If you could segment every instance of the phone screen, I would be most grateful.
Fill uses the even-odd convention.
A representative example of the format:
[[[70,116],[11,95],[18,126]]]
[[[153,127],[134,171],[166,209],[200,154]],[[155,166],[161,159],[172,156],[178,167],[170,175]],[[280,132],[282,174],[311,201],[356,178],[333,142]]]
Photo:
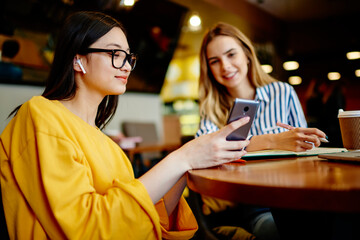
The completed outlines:
[[[260,103],[258,101],[242,99],[237,98],[235,100],[231,110],[228,118],[227,123],[230,123],[241,118],[248,116],[250,117],[250,121],[248,123],[241,127],[235,130],[227,136],[226,140],[245,140],[247,137],[255,117],[258,107]]]

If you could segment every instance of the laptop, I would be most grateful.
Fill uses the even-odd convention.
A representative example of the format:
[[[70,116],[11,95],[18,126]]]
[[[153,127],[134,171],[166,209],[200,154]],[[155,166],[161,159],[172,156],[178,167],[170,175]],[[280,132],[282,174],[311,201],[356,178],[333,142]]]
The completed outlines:
[[[356,162],[360,164],[360,150],[352,150],[354,151],[340,152],[336,153],[320,154],[317,156],[320,158],[324,158],[331,161],[337,161],[342,162],[340,161],[352,162]]]

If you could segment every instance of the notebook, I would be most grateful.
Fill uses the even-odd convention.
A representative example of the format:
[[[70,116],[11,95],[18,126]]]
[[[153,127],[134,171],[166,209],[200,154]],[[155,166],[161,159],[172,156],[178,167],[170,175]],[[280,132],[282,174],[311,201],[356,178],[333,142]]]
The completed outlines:
[[[333,161],[347,161],[356,162],[360,163],[360,150],[354,150],[356,151],[340,152],[336,153],[320,154],[317,156],[320,158],[324,158]]]
[[[320,147],[316,147],[312,149],[307,151],[301,152],[297,152],[281,150],[266,150],[250,152],[243,156],[242,159],[247,160],[263,159],[270,158],[292,157],[315,156],[321,154],[329,153],[346,152],[346,148],[334,148]]]

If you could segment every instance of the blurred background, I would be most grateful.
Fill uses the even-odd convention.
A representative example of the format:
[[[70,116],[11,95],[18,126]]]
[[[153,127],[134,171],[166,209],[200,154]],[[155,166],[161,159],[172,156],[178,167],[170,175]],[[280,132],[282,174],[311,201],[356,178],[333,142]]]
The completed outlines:
[[[342,146],[337,117],[338,109],[351,110],[360,110],[360,32],[358,28],[358,14],[360,10],[360,1],[352,0],[211,0],[41,0],[2,0],[0,4],[0,47],[6,39],[16,39],[20,45],[19,52],[9,60],[21,70],[22,77],[0,76],[1,89],[10,84],[25,86],[43,86],[52,62],[57,33],[65,18],[71,13],[78,10],[97,10],[111,15],[122,22],[126,29],[131,50],[139,55],[139,60],[136,68],[130,77],[126,94],[140,94],[154,97],[159,99],[160,112],[162,116],[175,115],[179,117],[182,136],[192,138],[197,129],[199,121],[198,104],[199,51],[202,38],[206,30],[217,22],[222,21],[235,25],[251,39],[255,46],[260,60],[265,70],[279,80],[292,84],[298,94],[310,126],[319,127],[329,135],[332,146]],[[9,102],[0,95],[0,105],[4,106]],[[2,63],[7,57],[2,53]]]

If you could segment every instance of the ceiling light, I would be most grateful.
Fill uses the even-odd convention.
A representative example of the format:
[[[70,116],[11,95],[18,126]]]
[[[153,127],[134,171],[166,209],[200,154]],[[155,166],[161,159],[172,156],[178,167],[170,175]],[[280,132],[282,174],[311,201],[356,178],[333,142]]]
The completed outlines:
[[[265,65],[261,65],[261,66],[264,71],[264,72],[269,73],[271,73],[273,71],[273,67],[272,66],[268,64],[263,64]]]
[[[129,7],[133,6],[135,2],[135,0],[121,0],[119,4],[120,6],[124,6]]]
[[[355,75],[358,77],[360,77],[360,69],[358,69],[355,71]]]
[[[332,81],[337,80],[338,80],[342,77],[341,76],[339,72],[329,72],[328,75],[328,79]]]
[[[188,27],[190,31],[197,31],[201,30],[202,26],[202,21],[198,13],[193,13],[190,17],[188,21]]]
[[[298,85],[302,83],[302,78],[299,76],[290,76],[288,80],[291,85]]]
[[[351,51],[353,52],[348,52],[346,55],[346,56],[349,60],[360,59],[360,52],[358,51]]]
[[[197,15],[192,15],[189,20],[190,25],[194,27],[197,27],[201,25],[201,20],[199,16]]]
[[[286,61],[288,62],[284,62],[283,67],[284,69],[288,71],[293,70],[295,70],[299,68],[299,63],[296,61]]]

